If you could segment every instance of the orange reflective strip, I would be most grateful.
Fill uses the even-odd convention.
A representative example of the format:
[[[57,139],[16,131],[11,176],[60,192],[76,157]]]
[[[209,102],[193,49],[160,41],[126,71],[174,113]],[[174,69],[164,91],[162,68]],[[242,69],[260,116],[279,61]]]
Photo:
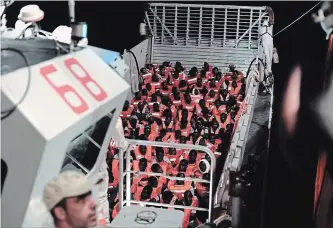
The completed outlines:
[[[314,203],[314,214],[317,207],[318,200],[319,200],[320,193],[322,186],[325,173],[325,170],[327,162],[327,157],[326,152],[322,151],[319,154],[318,162],[317,167],[316,179],[315,184]]]

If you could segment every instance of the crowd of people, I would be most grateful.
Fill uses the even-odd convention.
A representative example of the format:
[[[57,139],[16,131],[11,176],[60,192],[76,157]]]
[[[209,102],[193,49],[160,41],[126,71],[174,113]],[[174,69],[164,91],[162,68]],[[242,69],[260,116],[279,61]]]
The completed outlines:
[[[169,62],[165,62],[161,65],[148,64],[141,70],[139,90],[131,101],[126,101],[121,114],[125,138],[133,139],[197,145],[205,146],[213,151],[217,160],[225,160],[233,133],[239,119],[246,106],[243,101],[245,97],[246,79],[240,71],[236,70],[234,65],[229,66],[229,72],[223,75],[217,67],[212,67],[206,62],[200,71],[194,66],[188,71],[177,61],[173,67]],[[131,196],[132,200],[167,204],[208,208],[209,194],[209,183],[185,180],[175,180],[169,177],[185,177],[198,178],[210,181],[210,157],[201,151],[159,147],[155,147],[139,145],[132,147],[130,152],[132,172],[131,183]],[[110,218],[114,219],[119,211],[119,196],[118,192],[119,176],[119,148],[111,141],[107,159],[109,174],[109,192]],[[184,228],[205,223],[209,214],[204,211],[184,209],[185,216],[182,224]],[[161,176],[145,174],[139,172],[150,172],[165,175]]]

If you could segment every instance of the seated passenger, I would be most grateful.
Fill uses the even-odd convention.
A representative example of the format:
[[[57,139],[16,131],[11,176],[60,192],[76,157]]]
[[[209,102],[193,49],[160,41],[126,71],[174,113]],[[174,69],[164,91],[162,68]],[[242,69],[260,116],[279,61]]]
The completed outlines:
[[[187,137],[189,136],[191,128],[189,123],[187,119],[182,118],[181,121],[179,121],[176,125],[175,129],[181,131],[181,135]]]
[[[201,159],[200,153],[199,155],[196,150],[191,150],[185,158],[188,160],[188,165],[187,169],[189,169],[191,174],[194,170],[199,163]]]
[[[240,85],[235,81],[232,81],[231,86],[229,86],[228,91],[230,95],[236,95],[238,94],[240,89]]]
[[[168,133],[172,133],[174,130],[174,120],[173,122],[172,117],[168,116],[165,119],[165,121],[162,121],[163,125],[163,130],[164,128],[167,132]]]
[[[174,105],[177,107],[180,107],[178,106],[182,105],[183,99],[181,97],[181,93],[180,95],[179,91],[175,91],[171,96],[171,100],[172,100]]]
[[[182,155],[182,151],[178,151],[174,148],[168,148],[168,152],[167,156],[171,163],[174,168],[177,164],[179,164],[180,159]]]
[[[203,99],[201,99],[197,105],[196,103],[195,110],[197,116],[201,116],[202,114],[202,109],[205,107],[207,107],[207,104],[205,100]]]
[[[161,167],[165,167],[165,171],[167,168],[171,163],[168,157],[166,156],[164,156],[164,149],[161,147],[157,147],[155,148],[156,154],[154,158],[152,163],[154,164],[155,163],[159,164]]]
[[[151,130],[151,126],[149,125],[147,125],[144,127],[143,134],[141,134],[139,138],[141,139],[139,140],[143,140],[154,141],[154,140],[156,136],[156,134],[152,131]]]
[[[198,89],[201,93],[201,89],[202,90],[204,86],[203,79],[199,77],[198,79],[197,77],[197,81],[196,84],[191,88],[194,89]]]
[[[187,83],[186,80],[181,80],[179,83],[179,89],[182,94],[184,94],[188,92],[189,88]]]
[[[210,107],[213,105],[217,98],[216,94],[214,90],[210,90],[208,94],[208,96],[206,100],[208,104],[209,108]]]
[[[197,178],[202,178],[203,176],[203,174],[208,173],[210,170],[210,157],[209,160],[205,159],[201,159],[199,163],[199,165],[198,165],[193,173],[194,177]],[[205,158],[207,157],[206,155]]]
[[[142,100],[145,100],[146,101],[148,97],[148,91],[144,88],[141,90]]]
[[[152,75],[147,68],[141,68],[140,71],[141,76],[143,80],[143,83],[149,83],[151,81],[151,77]]]
[[[161,166],[161,165],[157,163],[153,163],[155,164],[152,164],[151,169],[152,172],[160,174],[167,174],[167,167],[164,166],[166,165]],[[156,176],[158,179],[158,188],[159,188],[163,191],[166,187],[167,181],[166,177],[162,176]]]
[[[118,186],[119,180],[119,171],[118,173],[119,167],[119,160],[117,159],[113,159],[111,163],[108,168],[109,180],[109,185],[108,183],[109,188],[116,188]]]
[[[203,197],[205,194],[206,193],[210,192],[209,191],[210,184],[208,183],[201,182],[197,182],[195,188],[196,186],[196,191],[199,197]],[[204,173],[202,179],[208,181],[210,181],[210,173]]]
[[[152,116],[156,118],[161,118],[161,111],[158,103],[154,103],[153,105]]]
[[[193,111],[195,106],[195,102],[192,99],[190,95],[191,94],[185,94],[184,96],[184,100],[182,104],[183,109],[185,109],[189,112],[192,112]]]
[[[136,147],[134,151],[136,159],[136,160],[140,160],[142,158],[148,159],[146,160],[149,162],[153,161],[152,160],[152,153],[151,148],[150,146],[140,145],[141,146],[136,146]]]
[[[167,96],[169,96],[171,92],[172,87],[170,88],[165,81],[161,83],[161,88],[160,90],[162,95]]]
[[[135,96],[132,100],[131,104],[135,106],[139,104],[139,102],[140,102],[144,101],[142,100],[142,96],[140,91],[136,92],[135,91]]]
[[[156,89],[160,89],[161,85],[161,81],[157,74],[155,72],[152,76],[151,85],[155,87]]]
[[[227,90],[226,89],[222,89],[220,90],[220,94],[219,98],[220,98],[222,104],[227,104],[227,103],[229,99],[229,94]]]
[[[210,76],[209,77],[210,74],[205,69],[201,69],[200,74],[200,78],[202,79],[202,83],[205,84],[207,83]]]
[[[192,191],[187,191],[185,192],[184,193],[184,199],[183,197],[184,206],[198,207],[199,206],[199,202],[196,196],[192,196],[194,195],[190,192]],[[187,228],[192,217],[193,219],[195,215],[195,210],[188,209],[184,209],[184,215],[182,224],[182,228]]]
[[[192,94],[190,95],[192,100],[193,100],[195,104],[199,103],[200,100],[203,99],[203,96],[198,89],[194,88],[192,91]]]
[[[191,168],[188,168],[188,161],[185,159],[181,159],[183,160],[180,160],[179,164],[173,169],[171,174],[172,176],[176,176],[179,173],[184,173],[186,177],[187,176],[190,176],[191,172]]]
[[[130,106],[129,102],[130,101],[126,100],[123,107],[122,111],[120,115],[121,118],[127,118],[131,117],[131,114],[133,110],[133,106]]]
[[[196,83],[197,82],[197,78],[198,70],[196,67],[192,67],[189,72],[189,74],[187,80],[188,85],[190,86]]]
[[[177,200],[177,196],[176,196],[170,191],[164,191],[163,193],[162,191],[161,203],[165,204],[174,205],[175,201]],[[166,208],[168,207],[163,207],[161,208],[170,209],[174,209],[170,207]]]
[[[218,88],[218,83],[216,82],[214,78],[212,78],[209,83],[208,88],[210,90],[212,90],[216,93],[218,93],[219,87]]]
[[[146,84],[145,85],[145,89],[147,90],[149,98],[150,97],[156,92],[156,90],[154,86],[153,86],[149,83],[148,83]]]
[[[168,185],[168,189],[174,194],[181,200],[183,197],[184,192],[185,192],[192,189],[191,182],[192,181],[176,180],[169,180]],[[175,176],[178,177],[185,178],[185,174],[183,173],[179,173]]]

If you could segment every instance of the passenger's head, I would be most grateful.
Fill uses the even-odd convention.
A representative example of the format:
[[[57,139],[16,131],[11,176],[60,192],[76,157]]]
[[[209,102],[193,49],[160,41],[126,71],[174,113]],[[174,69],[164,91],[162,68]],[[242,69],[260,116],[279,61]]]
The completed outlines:
[[[192,67],[189,72],[189,76],[191,77],[195,77],[197,75],[198,71],[199,70],[195,67]]]
[[[188,161],[184,159],[183,159],[179,162],[178,171],[181,172],[186,172],[187,167],[188,165]]]
[[[139,148],[140,153],[143,155],[145,155],[147,151],[147,147],[144,145],[140,145]]]
[[[182,129],[186,129],[186,128],[188,124],[188,120],[185,118],[183,116],[180,122],[180,128]]]
[[[164,152],[163,148],[159,147],[157,147],[156,150],[156,159],[158,162],[162,162],[164,158]]]
[[[171,201],[173,197],[173,193],[170,191],[165,191],[163,192],[162,193],[162,199],[164,204],[170,204]]]
[[[232,86],[234,89],[237,88],[237,82],[236,81],[232,81]]]
[[[214,131],[218,129],[219,125],[218,121],[214,118],[213,118],[211,122],[211,126]]]
[[[222,77],[221,72],[218,72],[215,76],[216,81],[220,82],[218,81],[220,81]]]
[[[156,188],[158,185],[158,180],[156,176],[150,176],[148,179],[148,183],[151,187]]]
[[[206,61],[204,64],[204,68],[207,72],[209,69],[209,65]]]
[[[152,76],[152,81],[155,82],[159,82],[159,76],[158,78],[157,74],[154,73]]]
[[[205,107],[206,103],[204,99],[200,99],[199,101],[199,105],[202,107]]]
[[[147,159],[145,158],[141,158],[139,161],[139,171],[144,172],[146,170],[147,166]]]
[[[141,100],[141,92],[139,91],[137,92],[135,92],[135,99],[137,100]]]
[[[176,149],[174,148],[169,147],[168,150],[168,154],[171,155],[176,155]]]
[[[185,181],[183,180],[176,180],[176,185],[184,185]],[[181,172],[177,174],[176,177],[178,177],[185,178],[185,174]]]
[[[140,200],[146,200],[150,198],[153,191],[153,189],[151,185],[146,185],[143,189],[140,196]]]
[[[189,153],[189,162],[190,164],[194,164],[196,162],[197,156],[197,151],[195,150],[191,150]]]
[[[215,136],[213,135],[209,135],[208,138],[209,142],[213,144],[215,144]]]
[[[161,84],[162,89],[164,90],[168,90],[168,87],[166,82],[164,80]]]
[[[214,90],[210,90],[208,95],[210,98],[214,98],[215,96],[215,91]]]
[[[216,67],[214,67],[212,71],[214,75],[215,77],[219,71],[220,70]]]
[[[149,135],[151,132],[151,128],[148,124],[147,126],[145,126],[144,130],[144,134],[147,135]]]
[[[158,163],[154,163],[151,167],[151,171],[155,173],[163,173],[163,171],[161,167]]]
[[[196,82],[197,86],[202,86],[202,78],[197,78],[197,84]]]
[[[96,203],[91,194],[94,183],[87,179],[87,178],[84,174],[74,171],[66,171],[61,173],[54,179],[48,182],[44,189],[43,200],[47,208],[50,212],[54,220],[55,225],[58,227],[93,227],[97,225],[96,210]]]
[[[191,191],[188,190],[184,192],[184,202],[185,206],[191,206],[192,202],[193,195],[192,195]]]
[[[187,86],[187,84],[185,80],[181,80],[179,84],[179,88],[183,88]]]
[[[210,87],[216,87],[215,80],[213,77],[210,82]]]
[[[142,96],[148,97],[146,96],[148,96],[148,92],[147,89],[142,89],[141,92]]]
[[[191,104],[192,100],[190,95],[189,94],[185,94],[185,96],[184,97],[187,104]]]
[[[222,113],[220,117],[220,120],[223,124],[225,122],[227,118],[227,114],[226,113]]]
[[[180,136],[179,143],[184,144],[186,144],[187,140],[186,136],[182,136],[184,135]]]
[[[179,140],[181,136],[181,131],[180,130],[176,130],[175,132],[175,136],[176,140]]]
[[[231,107],[232,106],[228,105],[226,107],[226,112],[229,113],[231,112]]]
[[[160,111],[159,108],[159,104],[158,103],[154,103],[153,106],[153,111],[155,112],[159,112]]]

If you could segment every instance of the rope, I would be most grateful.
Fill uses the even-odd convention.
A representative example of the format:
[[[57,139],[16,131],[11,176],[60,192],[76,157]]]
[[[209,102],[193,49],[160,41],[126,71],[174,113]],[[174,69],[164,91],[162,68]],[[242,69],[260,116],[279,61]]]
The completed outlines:
[[[321,3],[323,2],[321,1],[319,2],[311,8],[306,12],[291,23],[281,30],[274,35],[274,37],[276,36],[288,28],[299,20],[310,12]]]

